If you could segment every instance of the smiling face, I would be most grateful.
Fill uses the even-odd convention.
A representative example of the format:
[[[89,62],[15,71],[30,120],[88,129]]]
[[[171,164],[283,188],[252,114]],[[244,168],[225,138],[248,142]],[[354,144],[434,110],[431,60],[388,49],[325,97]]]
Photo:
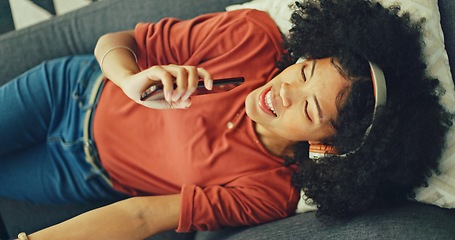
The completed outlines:
[[[342,75],[329,58],[324,59],[310,60],[295,64],[287,68],[265,85],[255,90],[248,95],[246,101],[246,111],[248,115],[256,124],[256,130],[260,138],[264,137],[269,138],[275,138],[274,142],[279,142],[284,145],[288,145],[298,141],[320,142],[328,139],[336,133],[331,123],[337,119],[338,111],[337,106],[343,103],[349,89],[349,81]]]

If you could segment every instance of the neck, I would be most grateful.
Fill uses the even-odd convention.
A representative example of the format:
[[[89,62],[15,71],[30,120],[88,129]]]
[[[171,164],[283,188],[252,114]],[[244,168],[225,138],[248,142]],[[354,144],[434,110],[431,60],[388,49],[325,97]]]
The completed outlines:
[[[270,153],[273,155],[280,157],[286,156],[290,156],[293,154],[292,149],[292,147],[295,142],[289,140],[281,137],[270,131],[260,125],[256,123],[255,124],[255,131],[259,140],[262,144],[268,151]]]

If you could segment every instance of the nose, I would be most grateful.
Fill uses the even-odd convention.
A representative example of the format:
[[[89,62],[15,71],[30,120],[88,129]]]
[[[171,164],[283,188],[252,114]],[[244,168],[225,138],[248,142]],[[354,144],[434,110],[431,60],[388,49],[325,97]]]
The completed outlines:
[[[280,93],[280,98],[281,96],[283,106],[286,107],[286,108],[291,106],[293,101],[293,93],[291,85],[288,83],[284,82],[281,84]]]
[[[310,94],[308,93],[313,90],[309,89],[314,87],[307,84],[298,82],[283,82],[282,84],[281,82],[281,87],[279,93],[282,100],[283,107],[289,107],[296,103],[305,99]]]

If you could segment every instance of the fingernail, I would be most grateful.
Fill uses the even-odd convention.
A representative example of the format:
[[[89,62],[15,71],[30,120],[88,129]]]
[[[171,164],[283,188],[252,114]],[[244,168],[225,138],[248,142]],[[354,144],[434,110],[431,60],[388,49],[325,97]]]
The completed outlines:
[[[185,101],[189,99],[192,93],[188,92],[182,97],[182,101]]]
[[[212,90],[213,86],[213,81],[211,80],[212,81],[208,81],[208,90]]]
[[[175,92],[172,96],[172,101],[176,102],[177,101],[180,99],[181,95],[181,93],[179,92]]]
[[[192,104],[192,102],[188,102],[185,107],[185,108],[189,108]]]
[[[165,92],[165,98],[167,102],[171,102],[172,101],[171,96],[172,93],[170,92]]]

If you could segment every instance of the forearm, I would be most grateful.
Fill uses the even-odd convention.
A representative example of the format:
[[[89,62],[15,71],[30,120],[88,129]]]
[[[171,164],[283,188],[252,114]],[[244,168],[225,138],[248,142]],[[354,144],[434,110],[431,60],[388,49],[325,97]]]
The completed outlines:
[[[138,73],[140,70],[136,62],[137,48],[136,42],[134,36],[134,31],[129,31],[110,33],[102,36],[98,41],[94,51],[95,56],[102,69],[104,75],[120,87],[122,86],[122,80],[131,75]]]
[[[66,221],[35,233],[29,236],[29,240],[52,239],[98,239],[143,239],[162,231],[174,229],[177,228],[180,211],[180,195],[171,195],[167,196],[139,197],[132,198],[85,213]]]

